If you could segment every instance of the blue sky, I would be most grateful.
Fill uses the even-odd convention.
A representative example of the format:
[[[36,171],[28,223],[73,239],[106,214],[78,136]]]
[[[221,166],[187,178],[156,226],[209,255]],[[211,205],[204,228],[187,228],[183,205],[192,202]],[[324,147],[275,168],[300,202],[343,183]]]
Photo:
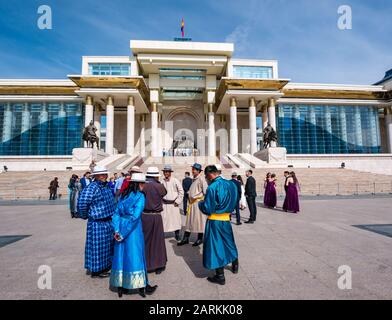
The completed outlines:
[[[295,82],[346,83],[369,84],[381,79],[386,71],[392,67],[392,0],[316,0],[209,0],[146,0],[142,1],[126,0],[0,0],[0,78],[65,78],[67,74],[80,74],[82,55],[130,55],[129,39],[170,40],[180,35],[180,21],[184,16],[186,36],[192,37],[194,41],[235,42],[236,57],[241,58],[275,59],[279,60],[279,74],[281,78],[289,78]],[[38,6],[46,3],[53,9],[53,30],[41,30],[37,28]],[[353,29],[342,31],[337,28],[338,8],[342,4],[351,5],[353,12]]]

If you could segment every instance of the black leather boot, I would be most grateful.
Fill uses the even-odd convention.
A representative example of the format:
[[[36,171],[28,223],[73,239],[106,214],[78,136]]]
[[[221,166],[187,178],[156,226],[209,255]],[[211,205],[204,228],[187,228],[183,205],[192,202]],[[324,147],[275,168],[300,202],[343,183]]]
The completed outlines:
[[[237,274],[239,270],[239,263],[238,259],[234,260],[232,263],[232,267],[231,269],[234,274]]]
[[[186,244],[190,244],[189,243],[190,232],[185,232],[182,241],[178,242],[177,244],[178,246],[182,246]]]
[[[180,241],[180,230],[177,230],[173,233],[175,233],[175,239],[177,242]]]
[[[203,242],[203,233],[198,233],[198,238],[196,242],[191,245],[194,247],[196,247],[202,244]]]
[[[208,277],[207,280],[212,283],[215,283],[221,285],[225,285],[225,281],[224,270],[223,268],[219,268],[217,269],[216,270],[216,275],[212,277]]]
[[[145,288],[145,294],[150,295],[151,295],[155,292],[158,287],[157,285],[153,286],[147,285]]]
[[[123,289],[124,288],[120,287],[118,289],[118,297],[121,298],[123,294]]]
[[[139,290],[138,288],[138,292],[141,297],[146,298],[145,292],[145,288],[140,288]]]

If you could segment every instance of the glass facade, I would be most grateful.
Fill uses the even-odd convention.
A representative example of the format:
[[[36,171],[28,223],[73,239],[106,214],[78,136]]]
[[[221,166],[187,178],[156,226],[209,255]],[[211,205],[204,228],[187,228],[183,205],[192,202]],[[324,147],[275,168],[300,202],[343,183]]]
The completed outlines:
[[[81,138],[83,127],[83,119],[82,104],[78,102],[58,102],[56,103],[48,102],[46,103],[0,103],[0,145],[0,155],[72,155],[72,148],[82,147],[83,143]]]
[[[370,106],[304,105],[286,104],[280,104],[277,109],[278,124],[277,128],[280,146],[286,147],[288,154],[320,154],[381,153],[381,143],[378,113],[378,109]]]
[[[126,64],[116,63],[90,63],[89,66],[89,75],[102,75],[123,76],[129,76],[131,73],[131,65],[130,63]]]
[[[273,71],[272,67],[264,66],[246,66],[234,65],[233,68],[233,76],[236,78],[241,78],[262,79],[269,79],[273,78]]]

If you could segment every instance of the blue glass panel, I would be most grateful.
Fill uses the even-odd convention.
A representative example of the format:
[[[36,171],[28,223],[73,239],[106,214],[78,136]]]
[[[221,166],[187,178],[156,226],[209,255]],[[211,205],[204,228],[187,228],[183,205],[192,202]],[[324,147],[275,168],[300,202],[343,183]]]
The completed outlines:
[[[280,104],[277,111],[279,144],[287,148],[288,154],[314,154],[381,153],[381,148],[380,130],[378,122],[378,109],[370,106],[344,106]]]
[[[82,105],[79,103],[38,103],[4,104],[0,105],[0,138],[0,155],[71,155],[73,148],[82,147],[82,142],[81,135],[83,127],[83,122]]]

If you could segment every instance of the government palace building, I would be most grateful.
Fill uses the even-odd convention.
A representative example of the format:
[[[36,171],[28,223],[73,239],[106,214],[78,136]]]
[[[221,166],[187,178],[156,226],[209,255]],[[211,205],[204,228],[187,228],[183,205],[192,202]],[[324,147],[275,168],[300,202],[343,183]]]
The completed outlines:
[[[82,168],[91,160],[124,160],[124,167],[136,157],[144,158],[151,157],[155,158],[197,156],[214,157],[219,161],[258,168],[264,165],[337,167],[344,163],[360,163],[359,167],[367,165],[386,168],[392,161],[392,70],[387,72],[384,79],[375,84],[355,85],[296,83],[279,76],[278,60],[251,60],[234,58],[234,44],[185,41],[156,41],[130,40],[130,56],[82,56],[81,74],[71,74],[59,80],[17,79],[0,79],[0,165],[6,164],[10,170],[64,170],[71,167]],[[97,129],[96,133],[100,140],[98,148],[88,148],[82,138],[83,130],[92,121]],[[263,130],[269,123],[276,131],[279,140],[263,151]]]

